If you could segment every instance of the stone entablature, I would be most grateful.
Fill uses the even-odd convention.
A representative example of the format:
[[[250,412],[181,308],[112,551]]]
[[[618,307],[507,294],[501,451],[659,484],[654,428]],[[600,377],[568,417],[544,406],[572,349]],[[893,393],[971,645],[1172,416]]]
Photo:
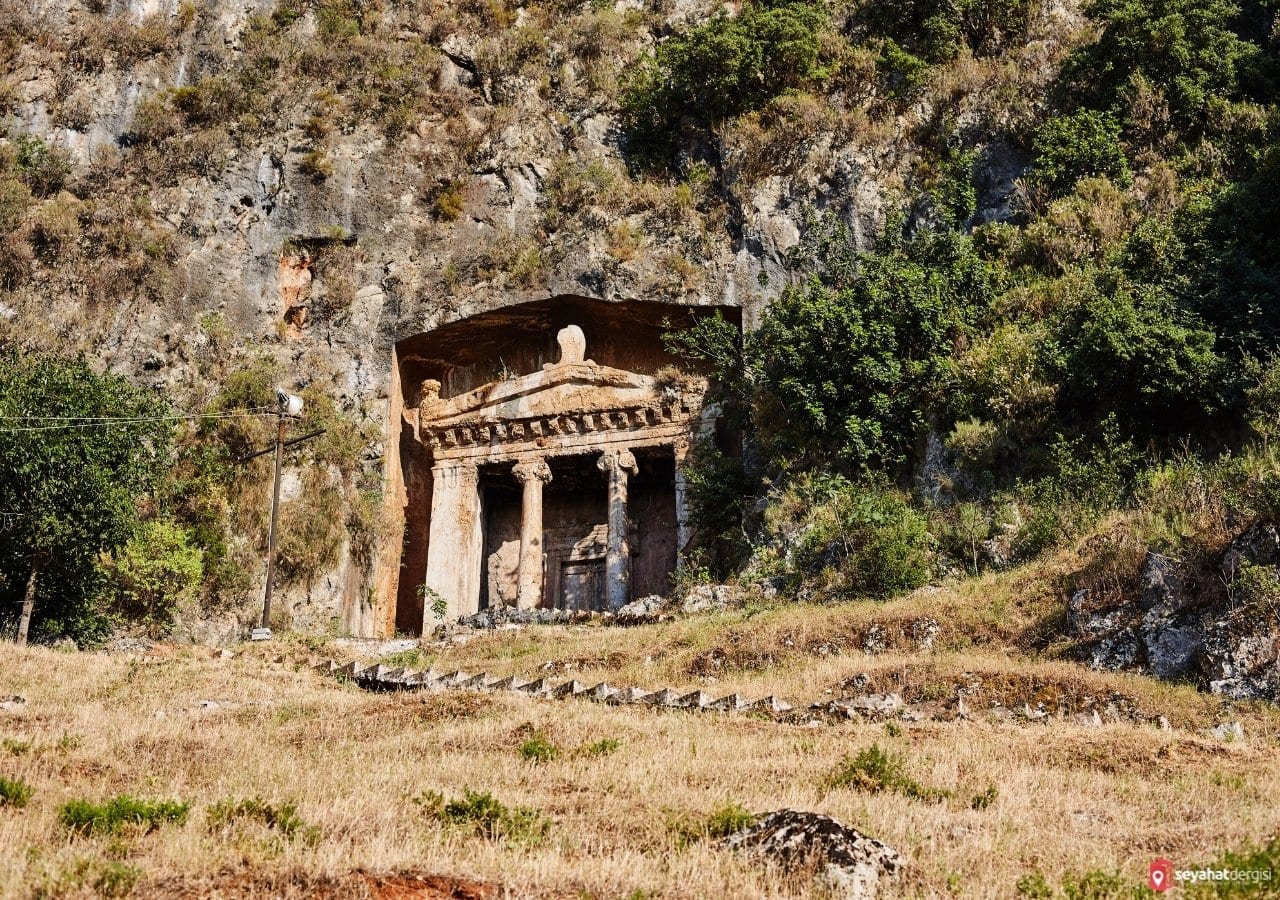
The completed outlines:
[[[585,339],[582,330],[571,324],[557,334],[562,358],[539,371],[495,382],[449,399],[441,399],[439,381],[424,381],[414,434],[431,453],[433,483],[425,587],[446,600],[450,616],[470,614],[478,609],[484,572],[485,518],[478,466],[514,462],[512,472],[521,489],[519,558],[513,591],[502,591],[523,609],[558,601],[545,595],[549,580],[553,590],[560,590],[560,573],[546,570],[561,554],[548,555],[544,545],[543,492],[553,478],[549,462],[558,457],[598,454],[597,466],[607,501],[603,565],[604,602],[614,610],[630,600],[633,532],[628,505],[629,484],[639,471],[633,451],[669,450],[675,466],[676,553],[688,542],[683,466],[691,441],[714,426],[714,413],[701,408],[706,381],[688,378],[677,382],[601,365],[585,359]]]

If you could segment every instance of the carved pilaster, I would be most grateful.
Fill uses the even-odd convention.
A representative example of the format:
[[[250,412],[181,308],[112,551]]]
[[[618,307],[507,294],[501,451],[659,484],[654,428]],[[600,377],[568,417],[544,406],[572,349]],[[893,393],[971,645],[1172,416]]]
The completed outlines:
[[[427,588],[447,602],[447,617],[451,618],[476,612],[478,605],[483,536],[477,468],[469,463],[435,465],[432,469],[433,484],[427,566],[425,582]],[[424,633],[428,633],[434,623],[429,601],[424,613]]]

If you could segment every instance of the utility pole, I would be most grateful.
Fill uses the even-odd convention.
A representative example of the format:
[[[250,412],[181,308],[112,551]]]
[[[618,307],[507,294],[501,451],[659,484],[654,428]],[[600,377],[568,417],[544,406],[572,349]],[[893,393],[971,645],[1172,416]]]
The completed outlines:
[[[283,447],[285,437],[284,398],[280,399],[275,446],[273,486],[269,533],[265,593],[260,627],[257,631],[262,632],[264,637],[269,638],[271,634],[269,623],[275,564],[279,500],[281,483],[281,470]]]
[[[272,635],[269,623],[276,555],[282,459],[284,449],[314,438],[324,433],[322,429],[285,441],[286,418],[297,418],[302,411],[303,399],[277,388],[277,426],[276,437],[273,447],[253,453],[238,460],[243,463],[274,450],[274,470],[268,546],[265,591],[260,626],[251,631],[251,641],[270,640]]]

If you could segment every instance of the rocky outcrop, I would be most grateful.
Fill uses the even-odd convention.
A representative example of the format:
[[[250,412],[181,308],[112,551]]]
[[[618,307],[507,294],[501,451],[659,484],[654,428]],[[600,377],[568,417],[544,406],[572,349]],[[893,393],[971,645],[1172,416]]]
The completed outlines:
[[[898,871],[902,863],[901,855],[891,847],[827,816],[805,811],[782,809],[767,814],[751,825],[724,838],[723,846],[789,872],[813,872],[816,887],[827,895],[852,900],[872,900],[877,896],[881,879]]]
[[[1121,604],[1098,602],[1087,587],[1074,592],[1067,601],[1068,622],[1082,642],[1085,654],[1092,668],[1141,670],[1158,677],[1192,679],[1214,693],[1237,699],[1280,699],[1280,613],[1273,603],[1252,598],[1236,579],[1248,568],[1259,574],[1263,584],[1280,585],[1280,531],[1264,522],[1248,529],[1234,539],[1212,571],[1197,572],[1191,563],[1148,551],[1142,566],[1137,594]],[[1216,578],[1230,587],[1225,595],[1199,586]]]

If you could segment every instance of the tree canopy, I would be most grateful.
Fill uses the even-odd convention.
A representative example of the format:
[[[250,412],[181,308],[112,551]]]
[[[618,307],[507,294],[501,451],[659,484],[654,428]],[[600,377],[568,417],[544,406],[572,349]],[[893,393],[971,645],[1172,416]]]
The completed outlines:
[[[8,514],[9,525],[0,534],[0,593],[7,615],[13,615],[33,578],[35,587],[34,631],[48,635],[65,634],[82,641],[98,638],[106,623],[93,612],[101,577],[98,556],[123,546],[135,532],[149,495],[167,462],[172,423],[164,418],[166,404],[117,375],[96,373],[85,359],[11,353],[0,354],[0,511]]]

